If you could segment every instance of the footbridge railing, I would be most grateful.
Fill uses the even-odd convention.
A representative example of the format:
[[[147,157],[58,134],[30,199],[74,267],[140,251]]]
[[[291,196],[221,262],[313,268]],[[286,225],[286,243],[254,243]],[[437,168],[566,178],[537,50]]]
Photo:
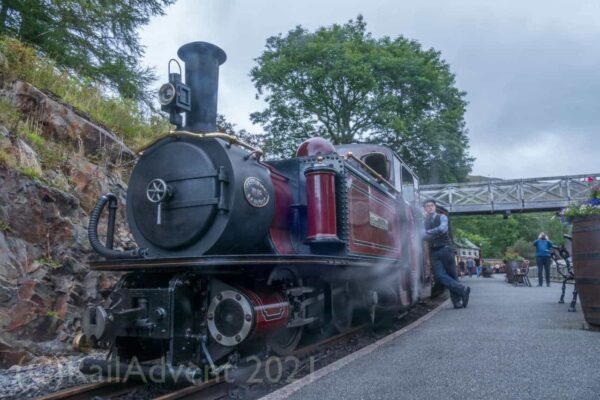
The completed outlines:
[[[420,195],[421,199],[433,198],[440,205],[448,209],[451,214],[479,214],[502,213],[530,211],[550,211],[559,210],[572,203],[581,201],[587,198],[589,188],[591,183],[596,183],[600,181],[600,174],[577,175],[511,180],[492,180],[474,183],[466,183],[423,185],[420,189]]]

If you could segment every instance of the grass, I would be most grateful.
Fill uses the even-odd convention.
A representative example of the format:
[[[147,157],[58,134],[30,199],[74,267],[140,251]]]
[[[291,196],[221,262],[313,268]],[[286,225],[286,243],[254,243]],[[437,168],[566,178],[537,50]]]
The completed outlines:
[[[2,220],[0,220],[0,232],[11,232],[11,228],[10,227],[7,223]]]
[[[63,191],[68,191],[70,187],[69,180],[65,178],[64,182],[57,176],[51,180],[44,179],[45,171],[52,170],[57,170],[60,175],[60,167],[63,166],[67,159],[66,150],[58,144],[43,138],[39,133],[35,132],[24,126],[22,121],[16,130],[19,137],[29,143],[36,152],[42,169],[41,171],[33,167],[20,164],[17,158],[5,143],[0,143],[0,166],[16,170],[28,178],[38,180]]]
[[[8,168],[15,169],[24,175],[32,179],[42,180],[43,171],[58,169],[64,164],[67,158],[66,151],[63,147],[52,141],[47,141],[40,133],[36,131],[36,125],[30,121],[25,121],[19,120],[20,116],[20,112],[16,111],[12,106],[0,101],[0,123],[6,123],[6,118],[13,113],[18,114],[13,125],[12,131],[19,137],[29,143],[36,153],[42,168],[42,172],[29,166],[19,165],[19,161],[10,149],[11,145],[7,145],[7,141],[0,143],[0,166]],[[65,185],[60,185],[55,182],[45,182],[65,191]]]
[[[71,188],[71,184],[69,181],[68,177],[65,176],[59,173],[54,178],[50,179],[45,179],[44,182],[48,185],[57,189],[63,192],[69,192]]]
[[[21,114],[17,108],[11,102],[6,99],[2,98],[0,101],[0,123],[1,123],[11,130],[15,130],[21,118]]]
[[[31,143],[34,147],[38,148],[42,148],[46,145],[46,141],[39,133],[32,131],[27,128],[23,128],[22,127],[21,132],[25,137],[29,143]]]
[[[19,128],[19,134],[34,148],[38,155],[43,169],[55,169],[61,166],[67,159],[64,148],[57,144],[51,141],[47,141],[43,136],[26,126]]]
[[[52,310],[48,310],[50,311],[47,311],[46,316],[56,319],[59,319],[59,315],[58,312]]]
[[[49,267],[52,269],[57,269],[62,267],[62,264],[58,261],[51,258],[44,258],[37,260],[39,264]]]
[[[0,146],[0,166],[2,166],[8,168],[13,168],[15,167],[17,163],[16,159],[12,153],[6,148],[1,148]]]
[[[108,95],[103,89],[101,85],[80,77],[72,71],[60,70],[53,61],[40,55],[32,48],[16,40],[0,36],[0,51],[6,58],[8,62],[8,70],[4,73],[11,75],[5,80],[14,79],[24,80],[41,89],[48,90],[58,96],[65,102],[86,113],[94,120],[105,126],[124,139],[126,144],[132,148],[139,148],[149,143],[159,136],[167,132],[171,127],[165,119],[157,115],[142,111],[140,104],[130,100]]]
[[[31,179],[40,180],[41,180],[41,175],[39,171],[34,168],[30,167],[22,166],[18,166],[16,169],[23,175]]]

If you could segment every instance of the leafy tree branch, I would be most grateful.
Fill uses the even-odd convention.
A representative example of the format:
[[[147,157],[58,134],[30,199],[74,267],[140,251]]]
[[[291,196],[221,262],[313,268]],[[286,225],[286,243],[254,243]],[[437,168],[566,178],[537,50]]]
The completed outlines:
[[[345,24],[319,28],[314,33],[298,26],[284,35],[267,38],[266,47],[250,74],[257,90],[257,98],[263,97],[267,104],[266,108],[251,115],[253,122],[261,124],[266,132],[265,143],[267,150],[283,157],[291,155],[300,142],[311,136],[323,136],[338,144],[357,142],[381,143],[390,146],[410,165],[416,170],[424,182],[452,182],[465,180],[473,161],[468,152],[468,139],[464,121],[465,93],[455,88],[455,79],[448,65],[434,49],[424,50],[419,43],[402,37],[376,39],[368,31],[361,15],[350,21]]]

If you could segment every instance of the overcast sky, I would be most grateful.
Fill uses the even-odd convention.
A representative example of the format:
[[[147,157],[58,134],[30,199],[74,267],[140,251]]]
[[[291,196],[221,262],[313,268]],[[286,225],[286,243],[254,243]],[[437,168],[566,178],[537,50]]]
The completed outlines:
[[[370,0],[320,0],[178,0],[163,17],[156,18],[141,32],[143,45],[147,46],[145,64],[157,67],[162,81],[166,81],[166,65],[181,45],[191,41],[210,41],[225,50],[229,58],[220,71],[219,111],[240,128],[261,133],[261,126],[253,126],[247,117],[251,112],[260,110],[265,106],[255,99],[256,92],[247,74],[264,48],[267,37],[287,32],[298,24],[311,30],[336,23],[342,24],[360,14],[364,16],[368,29],[375,37],[400,35],[419,41],[425,48],[434,47],[450,65],[459,89],[467,92],[468,107],[465,118],[469,132],[471,154],[476,158],[472,174],[509,179],[595,173],[600,171],[600,2],[571,0],[484,1],[480,0]]]

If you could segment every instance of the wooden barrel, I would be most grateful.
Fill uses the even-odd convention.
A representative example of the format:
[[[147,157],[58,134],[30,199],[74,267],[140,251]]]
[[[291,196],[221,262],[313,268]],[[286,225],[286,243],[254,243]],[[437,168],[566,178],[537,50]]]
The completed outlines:
[[[577,218],[573,222],[573,265],[577,291],[579,295],[585,320],[592,325],[600,325],[600,215],[584,217]]]
[[[482,266],[482,276],[485,277],[492,277],[493,271],[493,267],[490,265],[485,265],[487,266]]]
[[[506,279],[508,283],[513,283],[514,281],[514,273],[515,271],[518,267],[518,262],[514,260],[510,261],[507,261],[506,264],[505,271],[506,275]]]

